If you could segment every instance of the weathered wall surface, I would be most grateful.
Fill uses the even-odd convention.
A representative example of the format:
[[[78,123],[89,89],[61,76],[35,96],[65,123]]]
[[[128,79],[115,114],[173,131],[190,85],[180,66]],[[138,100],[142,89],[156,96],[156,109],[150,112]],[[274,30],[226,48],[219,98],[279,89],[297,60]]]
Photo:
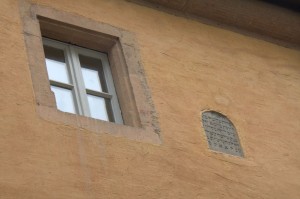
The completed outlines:
[[[44,121],[37,114],[18,7],[18,0],[0,0],[0,88],[1,92],[0,103],[0,198],[78,198],[129,199],[144,198],[169,199],[222,198],[295,199],[300,197],[300,121],[300,51],[282,47],[253,38],[196,22],[123,1],[99,1],[35,0],[36,3],[89,18],[125,29],[136,34],[143,64],[159,118],[163,144],[158,146],[116,137],[106,134],[97,134],[86,130]],[[243,159],[209,151],[204,131],[201,125],[201,110],[214,109],[228,116],[236,126],[245,155]]]
[[[156,7],[160,7],[172,9],[178,11],[179,14],[186,16],[193,16],[193,18],[202,17],[217,21],[222,24],[227,24],[242,29],[268,36],[283,41],[287,41],[296,45],[300,45],[300,22],[300,15],[297,11],[294,12],[285,8],[270,4],[263,1],[235,0],[177,0],[173,1],[159,0],[128,0],[133,1],[149,5],[148,4],[154,3]],[[280,3],[287,4],[291,3],[296,10],[299,3],[299,1],[290,2],[287,0]]]

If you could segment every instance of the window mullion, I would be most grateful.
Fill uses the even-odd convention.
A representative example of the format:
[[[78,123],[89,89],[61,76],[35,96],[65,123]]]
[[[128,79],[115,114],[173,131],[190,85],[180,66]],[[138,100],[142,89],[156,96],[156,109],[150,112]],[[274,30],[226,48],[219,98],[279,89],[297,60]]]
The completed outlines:
[[[69,46],[67,45],[65,49],[66,55],[66,60],[68,64],[70,72],[71,77],[71,81],[73,85],[73,91],[75,95],[75,97],[76,101],[75,99],[76,104],[79,114],[83,114],[82,106],[81,105],[79,101],[80,98],[76,81],[76,76],[74,72],[74,66],[73,61],[71,56],[71,52]]]
[[[78,91],[79,101],[78,99],[80,105],[82,109],[82,115],[90,117],[90,113],[89,109],[88,102],[86,94],[84,82],[81,71],[81,67],[79,59],[78,54],[75,49],[71,46],[69,46],[71,60],[72,60],[73,65],[72,70],[73,68],[75,78],[76,80],[76,87]]]

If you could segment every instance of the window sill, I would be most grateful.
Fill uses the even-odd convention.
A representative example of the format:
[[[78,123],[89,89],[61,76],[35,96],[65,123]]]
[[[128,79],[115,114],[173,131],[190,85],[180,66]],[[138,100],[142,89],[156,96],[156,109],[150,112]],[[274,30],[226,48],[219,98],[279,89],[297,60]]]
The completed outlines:
[[[46,121],[69,126],[76,128],[80,128],[99,134],[103,134],[103,133],[112,135],[118,137],[124,137],[130,140],[148,143],[156,145],[160,145],[162,142],[159,135],[151,130],[147,130],[142,128],[128,126],[99,120],[79,115],[63,112],[60,111],[55,108],[41,105],[37,105],[37,111],[39,115],[42,119]]]

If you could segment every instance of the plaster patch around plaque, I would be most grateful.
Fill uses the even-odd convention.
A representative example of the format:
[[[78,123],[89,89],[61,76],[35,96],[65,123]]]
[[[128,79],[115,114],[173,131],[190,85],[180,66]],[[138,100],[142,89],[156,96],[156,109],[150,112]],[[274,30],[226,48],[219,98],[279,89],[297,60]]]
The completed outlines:
[[[202,113],[202,120],[203,128],[204,128],[208,143],[210,149],[216,151],[225,153],[236,156],[242,157],[244,156],[243,151],[241,147],[238,135],[236,129],[231,121],[224,115],[220,113],[213,111],[206,111]]]

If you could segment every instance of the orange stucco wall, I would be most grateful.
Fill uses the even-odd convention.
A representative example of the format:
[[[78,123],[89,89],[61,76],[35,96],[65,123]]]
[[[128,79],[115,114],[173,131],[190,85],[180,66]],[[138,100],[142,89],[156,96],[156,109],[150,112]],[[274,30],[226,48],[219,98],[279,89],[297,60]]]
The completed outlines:
[[[0,198],[40,198],[72,198],[135,199],[139,198],[172,199],[221,198],[296,199],[300,197],[300,71],[300,52],[227,30],[168,14],[157,10],[120,0],[101,1],[91,0],[80,1],[60,0],[34,0],[35,3],[82,16],[124,29],[135,34],[139,45],[142,62],[159,119],[163,144],[157,145],[134,141],[106,134],[97,134],[84,129],[45,121],[38,116],[23,36],[19,11],[18,0],[0,0],[0,92]],[[201,110],[214,109],[228,116],[236,126],[246,158],[238,158],[209,150],[201,123]]]

